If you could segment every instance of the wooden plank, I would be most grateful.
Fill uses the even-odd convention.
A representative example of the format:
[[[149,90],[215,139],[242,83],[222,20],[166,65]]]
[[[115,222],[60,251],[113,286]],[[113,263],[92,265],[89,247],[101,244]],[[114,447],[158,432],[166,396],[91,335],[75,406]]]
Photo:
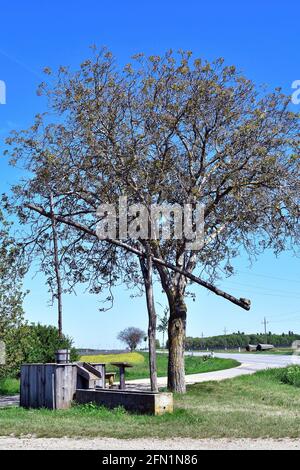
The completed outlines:
[[[54,370],[54,366],[48,365],[45,368],[45,407],[49,409],[54,409],[55,405],[53,393],[54,384],[53,383],[55,380]]]
[[[29,371],[29,367],[26,365],[22,365],[21,368],[20,392],[20,406],[25,407],[25,408],[29,407],[29,381],[28,377]]]
[[[37,366],[33,364],[29,366],[29,408],[37,408],[38,404],[37,403]]]
[[[125,367],[121,365],[119,366],[120,378],[120,384],[119,386],[120,390],[125,390]]]
[[[102,379],[103,376],[101,372],[98,370],[92,365],[88,363],[84,362],[82,363],[82,367],[88,371],[89,372],[93,374],[94,376],[100,378],[98,379]]]
[[[96,380],[99,378],[91,372],[82,367],[77,365],[77,373],[86,380],[88,381],[92,380]]]
[[[55,407],[56,409],[60,409],[62,407],[63,399],[62,395],[63,393],[63,384],[62,379],[63,367],[56,367],[55,370],[55,401],[56,405]]]
[[[76,391],[76,383],[77,371],[76,366],[72,365],[72,366],[70,369],[70,389],[69,398],[70,406],[75,399]]]
[[[73,365],[72,370],[72,401],[74,401],[76,397],[77,379],[77,369],[76,365]]]
[[[45,407],[45,374],[46,366],[42,365],[38,365],[37,368],[37,405],[40,409]]]
[[[105,388],[106,384],[105,380],[106,376],[106,368],[105,364],[93,364],[93,368],[94,367],[102,374],[102,378],[98,380],[97,379],[96,386],[101,388]]]
[[[76,384],[77,369],[76,365],[68,364],[64,365],[56,366],[56,386],[55,390],[56,394],[56,409],[65,409],[70,407],[74,397],[76,389],[77,383]]]
[[[65,410],[65,408],[69,408],[71,400],[70,399],[71,395],[72,379],[72,366],[66,365],[63,369],[62,373],[63,375],[63,397],[62,406]]]

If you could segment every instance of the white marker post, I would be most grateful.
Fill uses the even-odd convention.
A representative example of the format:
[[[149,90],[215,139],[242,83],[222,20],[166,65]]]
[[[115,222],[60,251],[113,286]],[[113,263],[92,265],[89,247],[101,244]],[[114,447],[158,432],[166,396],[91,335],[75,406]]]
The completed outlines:
[[[0,80],[0,105],[5,105],[6,103],[6,85],[4,81]]]
[[[0,365],[5,365],[6,361],[5,347],[5,343],[2,341],[0,341]]]

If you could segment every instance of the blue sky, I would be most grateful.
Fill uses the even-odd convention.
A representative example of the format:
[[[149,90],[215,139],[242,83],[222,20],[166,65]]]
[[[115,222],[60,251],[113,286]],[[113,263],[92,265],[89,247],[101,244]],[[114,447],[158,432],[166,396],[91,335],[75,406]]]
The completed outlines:
[[[297,0],[240,2],[216,0],[212,2],[191,0],[139,2],[134,0],[109,2],[90,0],[82,2],[72,0],[39,2],[31,0],[24,2],[13,0],[0,4],[0,80],[5,81],[7,88],[7,105],[0,105],[0,155],[4,147],[4,139],[10,130],[25,128],[31,124],[34,114],[45,109],[45,102],[35,94],[37,86],[43,79],[42,69],[46,66],[55,68],[62,64],[75,67],[88,56],[90,44],[107,45],[116,56],[120,64],[125,64],[134,53],[143,52],[151,54],[161,53],[168,49],[187,49],[204,58],[211,59],[222,56],[227,62],[235,65],[258,84],[265,83],[270,87],[281,86],[287,93],[291,93],[291,83],[300,78],[299,42],[300,32],[300,4]],[[198,287],[196,302],[189,302],[188,335],[200,335],[221,334],[225,327],[230,331],[261,331],[264,315],[270,321],[269,328],[277,333],[290,329],[300,332],[300,261],[287,252],[277,259],[270,253],[266,253],[251,268],[243,255],[236,262],[239,274],[219,285],[236,295],[251,298],[253,306],[250,312],[246,312]],[[128,291],[120,288],[116,291],[114,308],[106,313],[98,312],[98,298],[80,292],[76,296],[66,296],[64,300],[64,331],[74,337],[77,346],[103,347],[119,347],[116,336],[121,328],[132,325],[146,329],[147,322],[144,298],[131,299]],[[56,308],[48,306],[48,294],[42,278],[27,276],[26,285],[31,291],[25,302],[26,315],[29,320],[53,324],[56,320]],[[0,158],[1,192],[5,191],[18,178],[18,170],[9,168],[5,159]],[[164,304],[164,299],[157,288],[157,300]]]

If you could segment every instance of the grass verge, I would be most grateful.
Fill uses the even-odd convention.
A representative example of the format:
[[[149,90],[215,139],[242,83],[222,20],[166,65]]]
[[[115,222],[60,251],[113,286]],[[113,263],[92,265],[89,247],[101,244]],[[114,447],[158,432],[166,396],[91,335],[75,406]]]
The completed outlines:
[[[211,437],[220,438],[224,437],[239,438],[245,437],[260,438],[280,438],[289,437],[296,438],[300,436],[300,396],[298,387],[281,383],[282,369],[275,369],[259,372],[250,376],[243,376],[220,382],[208,382],[189,386],[187,395],[175,395],[175,414],[157,417],[126,413],[122,408],[111,411],[91,405],[76,406],[69,410],[50,411],[46,410],[25,410],[20,408],[0,409],[0,435],[13,434],[17,436],[31,434],[40,437],[97,437],[133,438],[144,437],[173,438],[188,437],[197,439]]]

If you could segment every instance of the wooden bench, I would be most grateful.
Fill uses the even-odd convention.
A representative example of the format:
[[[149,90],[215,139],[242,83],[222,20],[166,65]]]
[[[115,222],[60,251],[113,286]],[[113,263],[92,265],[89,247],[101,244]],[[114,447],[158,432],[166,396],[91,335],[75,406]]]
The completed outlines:
[[[106,372],[105,375],[105,379],[108,380],[109,386],[111,389],[113,386],[116,374],[115,372]]]

